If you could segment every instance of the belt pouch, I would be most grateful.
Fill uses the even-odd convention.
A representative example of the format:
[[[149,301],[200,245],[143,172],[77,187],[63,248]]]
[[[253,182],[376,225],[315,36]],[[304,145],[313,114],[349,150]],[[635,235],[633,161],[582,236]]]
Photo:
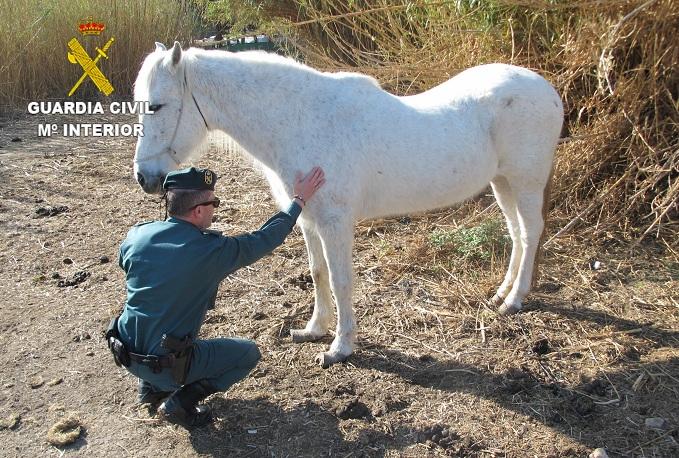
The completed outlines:
[[[184,385],[190,366],[193,348],[192,346],[187,348],[183,351],[175,354],[175,359],[174,364],[171,368],[171,374],[174,381],[180,385]]]
[[[109,346],[113,355],[115,363],[119,366],[130,367],[130,357],[128,351],[122,341],[115,337],[111,337],[109,340]]]

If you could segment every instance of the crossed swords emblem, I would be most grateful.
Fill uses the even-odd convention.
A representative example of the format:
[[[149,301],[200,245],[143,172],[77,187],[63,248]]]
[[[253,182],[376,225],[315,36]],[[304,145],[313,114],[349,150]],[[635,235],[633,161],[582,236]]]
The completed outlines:
[[[84,72],[80,78],[75,84],[68,94],[69,98],[75,92],[88,75],[98,89],[107,96],[108,96],[115,90],[110,82],[97,66],[97,62],[103,57],[108,59],[107,51],[114,42],[114,37],[111,37],[105,45],[101,48],[95,48],[98,54],[93,60],[75,37],[68,42],[68,46],[71,52],[68,52],[68,60],[73,64],[77,63],[83,68]]]

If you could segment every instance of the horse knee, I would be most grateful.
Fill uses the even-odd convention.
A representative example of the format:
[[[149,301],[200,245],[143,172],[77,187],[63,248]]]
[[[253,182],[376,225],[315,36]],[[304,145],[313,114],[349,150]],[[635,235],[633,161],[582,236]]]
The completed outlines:
[[[542,219],[538,218],[530,224],[526,224],[522,229],[520,238],[522,243],[524,247],[534,245],[538,243],[544,228],[544,223]]]
[[[342,302],[346,301],[350,303],[351,299],[353,285],[351,280],[334,280],[332,283],[332,290],[334,294],[339,306],[341,301]]]
[[[327,268],[323,265],[319,263],[311,263],[310,269],[312,277],[317,284],[322,282],[324,283],[328,281],[328,277]]]

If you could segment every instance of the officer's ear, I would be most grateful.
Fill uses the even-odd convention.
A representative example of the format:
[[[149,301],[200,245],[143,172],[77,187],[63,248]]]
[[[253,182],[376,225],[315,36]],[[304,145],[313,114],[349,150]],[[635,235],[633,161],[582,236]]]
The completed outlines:
[[[195,217],[200,218],[204,212],[207,212],[207,205],[201,205],[194,207],[193,211],[195,212],[194,215]]]

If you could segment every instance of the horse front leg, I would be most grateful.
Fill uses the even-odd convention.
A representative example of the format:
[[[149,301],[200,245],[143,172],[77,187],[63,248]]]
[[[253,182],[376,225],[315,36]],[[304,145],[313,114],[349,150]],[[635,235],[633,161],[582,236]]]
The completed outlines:
[[[314,285],[314,293],[315,299],[314,306],[314,310],[311,318],[304,329],[291,329],[290,332],[293,342],[298,343],[318,340],[327,334],[332,316],[332,293],[330,289],[328,266],[325,257],[321,240],[315,229],[302,226],[302,229],[308,253],[310,269]]]
[[[321,231],[321,236],[330,276],[330,283],[336,302],[337,317],[336,334],[329,351],[320,353],[314,358],[324,369],[338,362],[343,362],[353,351],[355,336],[355,319],[352,302],[353,284],[352,252],[353,242],[353,226],[348,224],[341,227],[335,226],[327,230]]]

